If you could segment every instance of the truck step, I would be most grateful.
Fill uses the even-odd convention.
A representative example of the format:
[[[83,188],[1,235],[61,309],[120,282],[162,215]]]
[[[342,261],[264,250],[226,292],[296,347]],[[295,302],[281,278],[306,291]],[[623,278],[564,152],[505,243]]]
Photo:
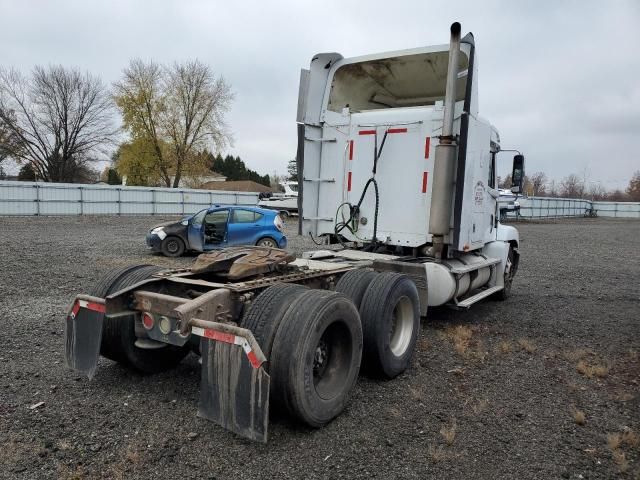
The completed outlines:
[[[480,292],[457,303],[455,306],[459,308],[468,308],[475,303],[499,291],[503,290],[504,286],[494,286]]]
[[[454,268],[450,268],[451,273],[456,274],[463,274],[467,273],[484,268],[492,266],[496,264],[500,263],[501,260],[497,258],[488,258],[482,263],[474,264],[462,267]]]

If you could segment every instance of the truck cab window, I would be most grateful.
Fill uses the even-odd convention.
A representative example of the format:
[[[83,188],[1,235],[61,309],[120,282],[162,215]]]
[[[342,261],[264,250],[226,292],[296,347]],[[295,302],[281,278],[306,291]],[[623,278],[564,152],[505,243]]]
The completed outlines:
[[[491,188],[495,189],[496,187],[496,152],[491,151],[491,157],[489,165],[489,171],[488,186]]]

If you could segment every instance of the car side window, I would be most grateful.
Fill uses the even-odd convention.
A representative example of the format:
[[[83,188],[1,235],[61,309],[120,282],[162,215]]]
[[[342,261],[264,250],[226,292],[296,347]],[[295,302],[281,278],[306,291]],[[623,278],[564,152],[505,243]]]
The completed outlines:
[[[209,225],[216,224],[222,224],[227,222],[228,215],[229,211],[225,209],[226,210],[219,210],[207,213],[205,219],[205,223]]]
[[[208,210],[202,210],[194,215],[191,221],[191,224],[195,226],[200,226],[202,223],[204,218],[207,211]]]
[[[254,220],[256,223],[260,221],[264,216],[264,215],[257,212],[255,212],[255,218]]]
[[[253,223],[256,219],[256,213],[252,211],[248,210],[239,209],[235,209],[233,217],[233,223]]]

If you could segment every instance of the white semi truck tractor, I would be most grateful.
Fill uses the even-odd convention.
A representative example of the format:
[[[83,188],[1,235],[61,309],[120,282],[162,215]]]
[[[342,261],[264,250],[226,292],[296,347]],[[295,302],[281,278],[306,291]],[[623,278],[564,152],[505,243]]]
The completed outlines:
[[[497,206],[496,159],[501,147],[497,130],[477,115],[477,58],[472,34],[460,38],[460,24],[452,24],[450,44],[347,59],[335,53],[314,55],[309,70],[302,70],[298,110],[299,230],[319,242],[333,245],[296,257],[285,251],[262,247],[233,247],[200,255],[190,268],[170,270],[148,265],[136,265],[115,270],[100,279],[89,293],[75,296],[66,318],[66,364],[93,378],[101,356],[142,372],[153,373],[174,367],[192,352],[201,357],[202,369],[198,415],[242,436],[266,443],[271,402],[311,427],[321,427],[341,413],[347,405],[360,372],[389,380],[409,368],[423,319],[429,306],[447,305],[463,309],[488,296],[507,297],[518,263],[518,231],[499,222]],[[524,157],[516,154],[513,163],[513,192],[520,192],[524,175]]]

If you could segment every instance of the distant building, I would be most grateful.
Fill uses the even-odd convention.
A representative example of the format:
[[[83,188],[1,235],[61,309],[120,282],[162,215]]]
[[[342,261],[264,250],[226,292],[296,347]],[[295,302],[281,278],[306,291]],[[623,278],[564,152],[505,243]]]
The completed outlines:
[[[178,187],[183,188],[196,188],[194,189],[206,188],[202,186],[207,183],[221,182],[225,182],[226,176],[223,175],[216,172],[211,172],[207,175],[199,176],[198,177],[182,176],[179,183]],[[122,178],[122,185],[127,185],[127,177],[125,174]],[[150,185],[148,186],[166,187],[166,185],[162,182],[155,185]],[[175,179],[173,174],[170,178],[170,185],[172,186]]]
[[[186,188],[204,188],[203,185],[209,183],[225,182],[227,177],[223,175],[216,172],[212,172],[209,174],[204,176],[192,177],[182,177],[179,183],[179,187]],[[172,186],[174,181],[176,176],[170,176]]]

